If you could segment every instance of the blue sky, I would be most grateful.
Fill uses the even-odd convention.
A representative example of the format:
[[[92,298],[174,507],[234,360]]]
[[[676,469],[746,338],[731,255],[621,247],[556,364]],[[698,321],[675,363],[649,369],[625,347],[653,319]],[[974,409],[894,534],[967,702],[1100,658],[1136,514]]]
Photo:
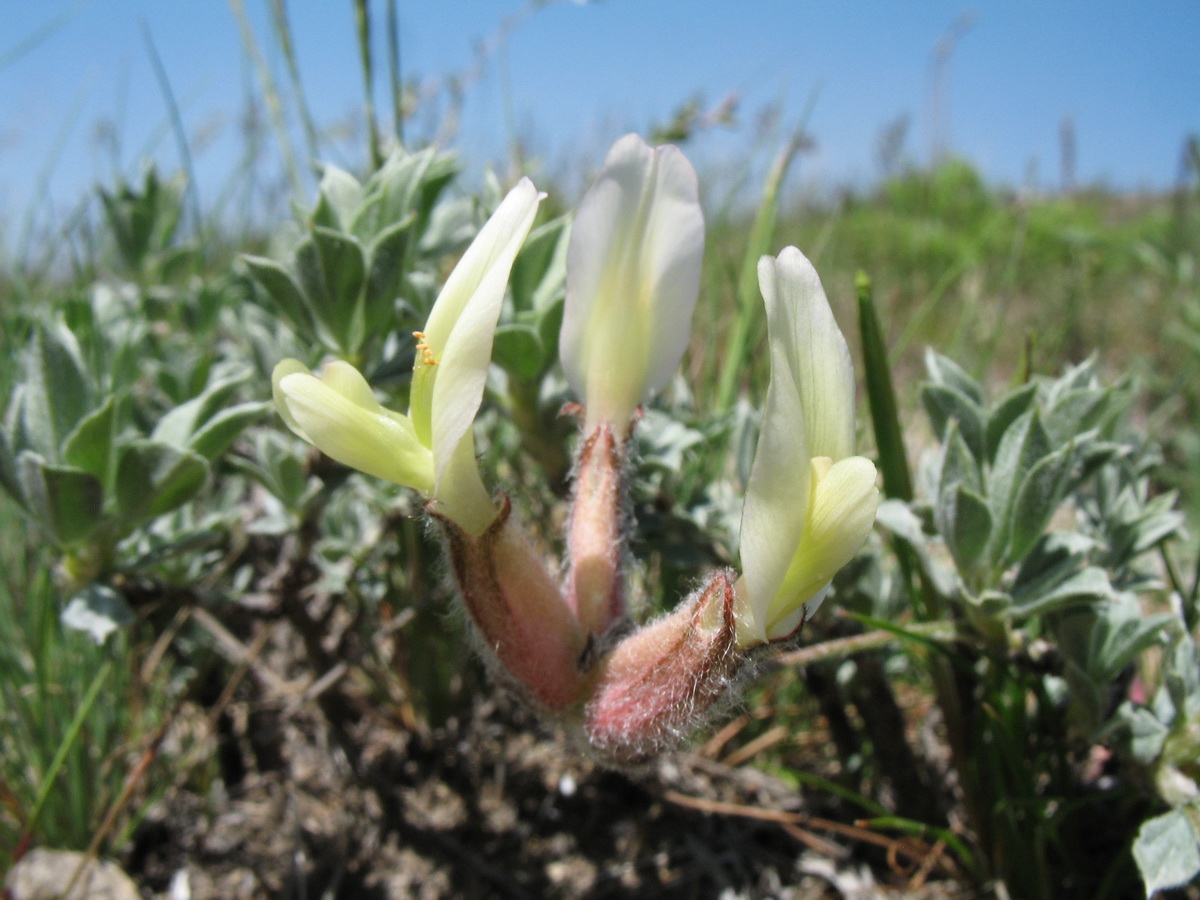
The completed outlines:
[[[709,159],[748,153],[758,112],[770,103],[782,103],[784,124],[793,128],[812,99],[808,126],[816,147],[801,163],[801,177],[822,185],[865,184],[879,175],[878,140],[884,126],[908,116],[908,157],[924,161],[933,142],[932,62],[935,46],[955,22],[968,23],[947,62],[937,120],[951,150],[972,160],[995,182],[1055,188],[1059,179],[1060,124],[1069,116],[1077,138],[1076,180],[1132,189],[1169,187],[1177,177],[1184,138],[1200,129],[1200,4],[1194,0],[1053,2],[804,2],[793,0],[620,0],[583,4],[559,0],[523,19],[467,92],[456,146],[474,167],[502,158],[514,130],[557,176],[595,162],[618,135],[663,121],[685,99],[700,93],[713,104],[732,91],[740,98],[739,130],[705,137],[688,151]],[[147,155],[170,171],[179,161],[142,29],[154,38],[192,142],[201,197],[215,197],[239,157],[238,119],[247,93],[258,86],[228,3],[223,0],[0,0],[0,215],[68,208],[97,182],[110,184],[114,167],[132,173]],[[404,72],[434,87],[470,66],[481,41],[526,7],[525,0],[399,0]],[[353,121],[362,104],[351,0],[293,0],[288,4],[306,92],[318,123]],[[278,78],[283,67],[268,35],[266,0],[243,0]],[[119,138],[114,149],[96,138],[104,128]]]

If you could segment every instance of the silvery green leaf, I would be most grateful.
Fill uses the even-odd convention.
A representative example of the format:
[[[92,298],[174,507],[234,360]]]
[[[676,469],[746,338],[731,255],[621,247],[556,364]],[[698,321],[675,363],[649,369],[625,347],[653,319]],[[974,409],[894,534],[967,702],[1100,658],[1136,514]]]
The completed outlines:
[[[66,439],[63,450],[64,461],[71,466],[89,472],[106,485],[110,484],[113,456],[112,452],[116,417],[115,412],[116,404],[114,395],[109,395],[101,407],[80,421]]]
[[[290,454],[282,456],[273,462],[272,469],[279,499],[290,508],[296,508],[304,497],[308,487],[308,479],[307,472],[302,459]]]
[[[688,451],[703,443],[705,435],[674,418],[654,410],[647,410],[644,415],[635,434],[639,450],[638,455],[643,465],[676,473],[682,471]]]
[[[1168,736],[1164,746],[1163,756],[1155,772],[1155,787],[1161,799],[1170,806],[1178,808],[1192,805],[1200,810],[1200,780],[1194,774],[1196,760],[1200,758],[1200,736],[1188,736],[1177,732]]]
[[[302,336],[310,338],[315,335],[315,325],[312,312],[300,286],[283,266],[271,259],[244,254],[241,258],[246,265],[252,276],[266,291],[284,316],[295,326]]]
[[[377,236],[367,247],[368,268],[364,299],[364,314],[368,334],[383,334],[391,329],[395,320],[395,304],[404,291],[407,262],[413,237],[413,226],[416,218],[410,214],[402,220],[390,226]]]
[[[1091,553],[1100,547],[1100,542],[1094,537],[1075,531],[1049,531],[1042,536],[1022,562],[1014,585],[1017,590],[1024,590],[1026,586],[1048,575],[1061,577],[1064,565],[1069,572],[1083,566]]]
[[[935,521],[960,571],[969,574],[979,562],[987,546],[992,526],[991,513],[985,500],[961,483],[955,483],[942,493],[935,508]]]
[[[478,228],[474,205],[468,198],[460,198],[439,203],[431,209],[420,233],[418,248],[422,256],[429,258],[436,258],[453,251],[469,243]]]
[[[1149,501],[1144,501],[1145,485],[1125,485],[1118,490],[1112,488],[1111,479],[1101,477],[1101,485],[1110,489],[1107,493],[1116,495],[1101,505],[1101,525],[1107,546],[1104,558],[1106,564],[1118,569],[1127,569],[1137,557],[1178,531],[1183,525],[1182,514],[1173,509],[1175,499],[1172,493],[1162,494]]]
[[[318,225],[339,230],[348,230],[356,212],[363,201],[364,192],[362,186],[351,174],[331,164],[325,166],[319,188],[319,199],[313,214],[313,222]]]
[[[23,408],[26,396],[28,392],[26,384],[18,383],[13,388],[4,416],[2,430],[6,438],[9,449],[14,456],[24,449],[31,449],[24,431],[25,418]]]
[[[1018,418],[1002,437],[988,480],[986,494],[992,509],[994,523],[992,556],[999,559],[1009,540],[1009,526],[1017,492],[1026,475],[1035,464],[1052,451],[1049,440],[1041,424],[1038,410],[1034,408]]]
[[[977,612],[989,618],[997,619],[1007,615],[1012,605],[1011,596],[1005,592],[989,590],[982,592],[978,597],[964,596],[965,600],[973,606]]]
[[[336,340],[341,350],[350,354],[357,349],[357,339],[361,340],[362,328],[361,290],[365,279],[365,263],[362,248],[354,238],[319,226],[313,228],[311,235],[300,242],[295,251],[295,265],[300,284],[316,317]]]
[[[880,503],[876,516],[876,522],[910,549],[916,558],[926,582],[943,598],[949,598],[957,594],[958,586],[956,576],[935,560],[929,551],[929,539],[925,534],[920,520],[906,502],[894,499],[886,499]]]
[[[1089,566],[1074,572],[1069,566],[1062,566],[1039,579],[1014,588],[1013,595],[1013,614],[1019,619],[1040,615],[1080,605],[1089,605],[1112,597],[1113,591],[1107,572],[1097,566]]]
[[[364,197],[347,226],[343,230],[354,236],[364,245],[368,244],[390,225],[407,217],[410,213],[400,213],[399,218],[387,219],[387,208],[388,198],[378,190],[371,191],[369,181]],[[313,220],[314,224],[323,225],[328,223]]]
[[[1014,421],[1029,410],[1036,399],[1038,391],[1037,383],[1029,383],[1003,397],[987,414],[985,429],[985,441],[988,461],[994,460],[1002,438]]]
[[[1110,395],[1108,391],[1097,387],[1069,391],[1056,397],[1044,408],[1043,423],[1054,445],[1064,444],[1084,432],[1095,427],[1107,408]]]
[[[223,409],[201,426],[189,439],[188,447],[211,462],[223,453],[249,425],[260,419],[265,411],[271,408],[270,403],[250,401]]]
[[[366,268],[363,246],[354,238],[331,229],[315,227],[312,234],[319,255],[326,303],[343,317],[351,316],[357,307],[365,280]]]
[[[196,453],[173,445],[151,440],[138,440],[124,447],[118,460],[115,492],[119,514],[127,526],[155,517],[180,505],[196,494],[206,483],[209,467],[203,457]]]
[[[949,424],[943,439],[944,444],[938,481],[938,494],[943,494],[958,485],[962,485],[978,494],[982,486],[978,458],[973,455],[960,430],[958,422],[952,420]]]
[[[1099,383],[1096,374],[1096,359],[1094,355],[1076,365],[1070,367],[1057,379],[1049,384],[1047,396],[1047,402],[1051,405],[1064,395],[1072,391],[1082,390],[1098,387]]]
[[[198,521],[171,516],[167,529],[141,529],[136,537],[140,538],[125,545],[124,569],[137,571],[160,565],[169,560],[177,560],[183,565],[188,559],[194,563],[205,556],[206,552],[220,547],[229,530],[228,521],[221,522],[221,514],[203,517]],[[231,589],[238,592],[249,589],[247,576],[239,574],[231,584]]]
[[[1164,540],[1177,534],[1185,525],[1185,514],[1174,508],[1176,499],[1174,492],[1169,492],[1154,498],[1144,507],[1143,516],[1137,524],[1133,553],[1139,555],[1156,546]]]
[[[983,403],[982,391],[978,383],[972,378],[954,361],[927,348],[924,360],[927,373],[933,383],[951,388],[962,394],[978,405]]]
[[[310,487],[303,456],[297,452],[297,443],[276,430],[259,429],[250,433],[248,437],[251,446],[250,453],[230,457],[227,461],[233,468],[262,485],[289,510],[296,509]]]
[[[537,377],[545,364],[545,352],[537,333],[532,327],[520,324],[511,324],[498,327],[494,335],[493,358],[495,362],[521,380],[528,381]]]
[[[348,230],[363,241],[367,241],[414,211],[421,182],[434,157],[433,147],[413,154],[400,151],[391,155],[380,169],[372,175],[364,186],[364,199]]]
[[[248,373],[241,373],[228,377],[214,380],[198,395],[167,412],[157,423],[150,436],[151,440],[172,445],[178,448],[188,448],[197,433],[212,419],[227,407],[238,388],[248,380]]]
[[[8,435],[5,430],[0,430],[0,486],[6,491],[21,505],[25,505],[23,493],[18,480],[14,448],[10,445]]]
[[[1134,706],[1126,701],[1118,711],[1118,721],[1114,724],[1128,735],[1129,748],[1134,758],[1144,765],[1150,766],[1158,759],[1169,731],[1168,726],[1148,708]]]
[[[106,585],[92,583],[73,596],[61,614],[61,620],[66,627],[89,634],[97,645],[102,645],[110,634],[133,623],[134,616],[123,596]]]
[[[1185,885],[1200,875],[1200,810],[1193,806],[1179,808],[1144,822],[1133,844],[1133,854],[1142,877],[1148,898],[1158,891]]]
[[[1020,560],[1031,549],[1046,527],[1063,499],[1067,482],[1073,463],[1073,447],[1067,446],[1051,453],[1035,463],[1022,480],[1014,501],[1009,526],[1010,533],[1009,547],[1005,557],[1010,561]]]
[[[100,524],[103,508],[104,491],[100,481],[93,475],[80,469],[50,464],[33,451],[23,451],[17,458],[17,474],[26,508],[59,544],[66,545],[83,540]]]
[[[1200,647],[1189,634],[1181,635],[1165,659],[1166,674],[1165,681],[1166,690],[1161,692],[1166,700],[1170,701],[1175,710],[1200,719]]]
[[[944,439],[950,423],[957,423],[958,429],[974,457],[978,460],[984,459],[984,439],[983,410],[977,402],[957,389],[948,385],[926,384],[921,387],[921,399],[936,435]]]
[[[537,321],[536,328],[547,358],[552,361],[558,357],[558,340],[563,319],[565,304],[563,295],[559,295],[557,299],[553,301],[546,307],[542,309]]]
[[[1073,658],[1084,672],[1098,684],[1108,684],[1142,651],[1163,640],[1163,631],[1178,620],[1170,613],[1143,615],[1138,599],[1130,594],[1117,596],[1065,614],[1054,626],[1065,655]]]
[[[423,171],[417,188],[416,207],[420,231],[425,232],[434,213],[450,204],[441,201],[445,189],[459,173],[461,166],[457,156],[452,153],[437,153],[430,147],[432,155],[428,165]],[[506,193],[502,189],[486,206],[494,211]]]
[[[24,357],[26,378],[22,401],[24,432],[32,448],[52,463],[58,461],[62,441],[92,408],[90,382],[84,367],[79,346],[74,335],[62,322],[35,328]]]
[[[567,239],[569,235],[566,217],[562,217],[534,228],[515,261],[510,282],[514,308],[518,311],[542,310],[562,295],[565,289],[565,276]]]
[[[203,258],[196,245],[188,243],[167,247],[158,254],[157,265],[158,278],[162,284],[167,285],[178,283],[187,278],[190,273],[198,269],[202,263]]]

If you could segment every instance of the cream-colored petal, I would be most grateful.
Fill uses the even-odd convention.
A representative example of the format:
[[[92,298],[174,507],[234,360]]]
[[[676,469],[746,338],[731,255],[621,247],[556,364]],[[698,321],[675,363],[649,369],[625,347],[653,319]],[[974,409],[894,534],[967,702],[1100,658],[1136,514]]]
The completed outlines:
[[[806,367],[797,364],[792,311],[785,307],[796,301],[791,290],[782,288],[776,260],[768,256],[759,261],[759,280],[767,311],[770,379],[762,411],[760,432],[746,492],[741,523],[740,552],[743,576],[739,584],[739,634],[765,639],[768,612],[803,536],[810,499],[811,473],[807,418],[803,404],[804,386],[797,380]]]
[[[481,477],[476,459],[473,434],[469,429],[463,436],[441,475],[435,494],[435,499],[440,513],[453,521],[468,534],[478,537],[492,524],[499,512],[499,508],[492,499]]]
[[[811,457],[826,456],[836,461],[853,454],[855,433],[855,387],[852,361],[847,343],[834,318],[818,275],[809,260],[795,247],[786,247],[775,260],[764,256],[759,265],[760,284],[766,301],[771,340],[781,342],[804,408],[805,432]]]
[[[800,610],[825,590],[832,578],[861,548],[873,526],[879,501],[875,464],[862,457],[848,457],[835,463],[826,457],[812,459],[813,484],[804,535],[791,560],[782,583],[767,612],[766,629],[769,639],[784,636],[794,628]]]
[[[342,396],[359,406],[374,413],[381,413],[383,409],[366,379],[354,366],[342,360],[332,360],[323,366],[319,376],[320,380]]]
[[[506,197],[481,230],[451,274],[433,308],[424,332],[424,341],[436,366],[419,380],[414,377],[414,388],[429,392],[430,435],[435,459],[435,483],[442,477],[464,435],[470,428],[481,403],[491,358],[494,335],[513,262],[531,228],[541,196],[529,179],[524,178]],[[420,406],[415,397],[414,411]]]
[[[280,389],[280,383],[285,376],[298,373],[310,374],[308,367],[298,360],[292,358],[288,358],[279,362],[274,368],[272,375],[272,394],[274,403],[278,412],[290,430],[307,441],[309,439],[290,412],[284,395]]]
[[[777,607],[781,586],[789,576],[796,553],[810,542],[808,512],[814,500],[810,492],[812,457],[845,458],[854,451],[854,378],[848,346],[833,316],[815,269],[797,248],[788,247],[776,258],[765,256],[759,261],[759,280],[767,311],[771,375],[762,416],[762,427],[746,493],[741,532],[741,559],[744,573],[739,589],[739,638],[778,636],[781,629],[799,622],[798,607]]]
[[[365,473],[429,493],[433,486],[433,461],[431,452],[418,441],[411,423],[405,418],[381,409],[376,411],[357,404],[314,376],[305,372],[291,372],[278,381],[278,391],[288,412],[299,428],[298,432],[328,456]]]
[[[560,357],[571,388],[586,406],[590,425],[607,420],[622,429],[636,407],[664,386],[676,370],[690,336],[691,320],[698,294],[704,241],[704,223],[695,171],[676,147],[651,148],[637,135],[628,135],[615,143],[598,178],[581,203],[572,228],[567,261],[567,297],[560,340]]]

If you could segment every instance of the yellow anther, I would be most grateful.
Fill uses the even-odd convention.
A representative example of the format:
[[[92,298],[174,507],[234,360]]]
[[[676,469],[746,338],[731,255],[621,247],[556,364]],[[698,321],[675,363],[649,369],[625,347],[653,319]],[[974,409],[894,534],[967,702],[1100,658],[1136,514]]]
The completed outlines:
[[[412,334],[418,341],[416,349],[421,355],[422,362],[426,365],[435,367],[438,363],[432,351],[425,341],[425,334],[415,330]]]

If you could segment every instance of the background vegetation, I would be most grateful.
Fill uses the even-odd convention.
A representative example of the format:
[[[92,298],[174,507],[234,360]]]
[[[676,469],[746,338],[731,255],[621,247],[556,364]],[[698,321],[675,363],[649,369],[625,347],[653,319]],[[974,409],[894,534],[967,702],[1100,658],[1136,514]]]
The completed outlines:
[[[862,442],[880,460],[888,496],[877,537],[845,574],[802,647],[767,668],[736,716],[705,749],[732,766],[758,767],[873,835],[901,836],[920,876],[1006,887],[1012,897],[1126,896],[1192,879],[1186,854],[1200,852],[1195,785],[1200,747],[1196,549],[1185,525],[1200,516],[1200,150],[1183,145],[1179,186],[1165,195],[1115,194],[1099,186],[1039,195],[987,184],[967,160],[896,164],[877,185],[800,203],[783,190],[789,169],[803,165],[807,134],[779,129],[746,139],[746,172],[767,171],[757,203],[746,203],[746,173],[702,175],[710,224],[705,279],[685,372],[638,429],[637,540],[647,607],[670,606],[705,570],[734,561],[740,501],[765,385],[764,320],[751,272],[758,255],[795,243],[814,260],[867,378]],[[188,192],[188,174],[155,170],[101,187],[64,220],[22,236],[2,226],[10,251],[0,270],[0,391],[8,398],[0,442],[0,870],[37,845],[94,850],[129,861],[148,812],[184,792],[218,804],[236,778],[229,754],[234,704],[254,715],[314,709],[353,770],[366,765],[360,724],[370,708],[393,729],[431,735],[493,691],[445,614],[450,599],[413,497],[341,469],[286,434],[267,405],[270,368],[281,358],[351,357],[403,409],[412,341],[449,266],[515,174],[538,167],[533,147],[515,151],[509,170],[470,184],[451,150],[402,145],[412,99],[397,79],[387,114],[368,106],[361,168],[350,177],[326,170],[314,197],[298,174],[326,139],[312,122],[302,142],[268,126],[247,138],[247,157],[215,209],[200,209]],[[517,264],[480,434],[489,483],[513,486],[548,547],[557,547],[569,458],[565,386],[555,363],[568,199],[542,178],[549,208]],[[687,105],[659,130],[688,149],[715,124]],[[269,147],[285,151],[278,197],[296,201],[294,216],[254,185]],[[266,106],[304,101],[263,78]],[[283,18],[271,36],[246,35],[290,52]],[[380,73],[363,54],[367,90]]]

